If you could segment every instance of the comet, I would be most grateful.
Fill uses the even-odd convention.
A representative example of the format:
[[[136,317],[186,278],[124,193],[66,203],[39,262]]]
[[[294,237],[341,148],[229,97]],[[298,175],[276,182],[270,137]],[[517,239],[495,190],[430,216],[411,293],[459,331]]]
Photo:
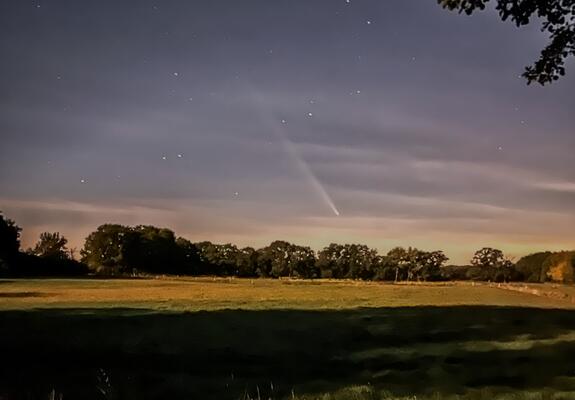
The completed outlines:
[[[271,117],[269,112],[266,112],[264,104],[257,92],[252,91],[254,98],[254,102],[263,124],[270,129],[273,134],[279,141],[286,153],[293,161],[297,168],[322,201],[337,217],[341,215],[333,200],[324,186],[320,181],[292,142],[285,133],[286,120],[277,120]]]
[[[288,155],[293,159],[296,165],[302,174],[313,188],[328,208],[330,208],[336,216],[340,216],[340,213],[330,195],[306,162],[299,153],[292,142],[286,136],[282,129],[278,129],[277,136],[279,137],[283,147]]]

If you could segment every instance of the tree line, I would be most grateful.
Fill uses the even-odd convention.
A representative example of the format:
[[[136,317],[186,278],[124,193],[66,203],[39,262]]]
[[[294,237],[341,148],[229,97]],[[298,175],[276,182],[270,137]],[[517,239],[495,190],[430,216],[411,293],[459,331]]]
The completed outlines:
[[[499,250],[491,248],[478,249],[467,266],[447,266],[448,257],[441,251],[425,251],[414,248],[395,247],[382,256],[377,250],[361,244],[331,244],[316,252],[309,247],[278,240],[258,249],[250,247],[240,248],[232,244],[217,244],[206,241],[195,243],[176,235],[172,230],[147,225],[127,226],[116,224],[104,224],[88,235],[80,252],[68,248],[66,238],[59,233],[42,232],[37,245],[22,252],[20,248],[20,228],[11,220],[5,218],[0,212],[0,274],[12,276],[78,276],[91,273],[107,276],[164,275],[199,275],[273,278],[288,277],[307,279],[321,278],[396,281],[479,280],[500,282],[526,280],[536,282],[547,280],[546,272],[553,264],[548,257],[557,258],[557,253],[540,253],[548,256],[532,255],[522,258],[516,265]]]
[[[431,280],[440,278],[440,269],[448,259],[441,251],[428,252],[412,248],[394,248],[386,256],[379,255],[376,250],[360,244],[331,244],[317,253],[308,247],[277,240],[262,248],[256,249],[249,247],[240,248],[232,244],[215,244],[208,241],[194,243],[184,238],[176,237],[172,230],[150,226],[138,226],[132,227],[115,224],[104,224],[89,235],[81,252],[81,260],[92,270],[107,274],[132,274],[145,273],[156,274],[201,275],[274,278],[287,277],[309,279],[322,278],[374,280]]]

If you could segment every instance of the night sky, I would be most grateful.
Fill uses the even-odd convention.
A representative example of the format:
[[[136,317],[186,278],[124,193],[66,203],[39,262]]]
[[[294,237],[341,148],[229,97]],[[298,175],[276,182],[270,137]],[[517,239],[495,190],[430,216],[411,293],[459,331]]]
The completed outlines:
[[[70,239],[71,247],[81,247],[85,236],[103,222],[167,226],[188,239],[261,246],[279,238],[318,249],[331,242],[364,243],[386,252],[395,245],[445,250],[452,262],[466,262],[475,249],[492,245],[515,257],[537,250],[575,248],[575,62],[567,63],[567,76],[550,86],[527,85],[519,75],[535,59],[548,40],[536,24],[519,29],[490,10],[468,17],[441,9],[434,0],[264,0],[148,1],[8,0],[0,2],[0,209],[23,228],[23,247],[30,246],[42,231],[59,231]]]

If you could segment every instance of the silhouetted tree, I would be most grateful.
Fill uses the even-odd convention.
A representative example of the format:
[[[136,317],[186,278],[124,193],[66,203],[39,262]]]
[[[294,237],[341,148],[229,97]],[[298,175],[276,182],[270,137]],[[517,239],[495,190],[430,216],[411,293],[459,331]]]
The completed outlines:
[[[410,272],[415,265],[417,257],[417,250],[410,247],[407,249],[400,247],[396,247],[389,251],[386,256],[389,261],[394,267],[395,272],[394,281],[409,280],[410,276]]]
[[[180,237],[176,239],[176,244],[179,250],[178,260],[179,270],[181,274],[192,275],[199,275],[201,272],[201,263],[198,249],[196,245],[190,241],[184,238]]]
[[[0,211],[0,268],[3,264],[7,268],[8,263],[18,255],[20,246],[20,236],[21,228],[17,226],[13,220],[7,219]]]
[[[370,249],[368,246],[359,244],[348,244],[342,245],[333,243],[328,246],[318,253],[318,268],[321,270],[321,277],[341,279],[363,279],[365,280],[372,279],[378,269],[381,261],[375,249]]]
[[[495,267],[499,268],[505,265],[507,261],[502,251],[498,249],[488,248],[482,248],[474,253],[474,255],[470,262],[472,266],[485,267]]]
[[[92,269],[98,272],[115,273],[127,272],[126,268],[125,251],[126,243],[134,239],[130,237],[132,232],[130,228],[122,225],[114,224],[105,224],[98,227],[97,230],[89,234],[81,251],[81,260]]]
[[[410,247],[406,249],[401,247],[396,247],[388,252],[386,257],[389,264],[394,268],[395,272],[394,281],[404,280],[411,281],[415,280],[420,281],[438,280],[441,276],[441,268],[448,259],[442,251],[436,251],[428,252]]]
[[[347,273],[347,269],[343,265],[341,258],[344,251],[344,246],[336,243],[331,243],[331,244],[318,252],[318,257],[317,264],[322,278],[336,278],[334,279],[343,278]]]
[[[214,272],[215,268],[212,264],[214,260],[213,254],[216,250],[211,247],[215,245],[208,241],[201,241],[203,242],[193,243],[197,250],[200,263],[199,273],[202,275],[207,275]]]
[[[315,254],[310,248],[289,243],[285,241],[274,241],[268,246],[258,250],[257,263],[261,276],[280,277],[289,276],[303,278],[314,278],[317,274],[315,267]]]
[[[393,281],[395,277],[396,270],[396,266],[390,258],[386,256],[379,256],[378,261],[374,269],[372,279],[379,281]]]
[[[532,19],[536,18],[542,21],[541,30],[550,33],[550,42],[541,52],[540,57],[532,66],[526,67],[523,77],[527,79],[528,84],[532,82],[537,82],[543,85],[552,82],[565,74],[564,62],[567,57],[575,55],[575,0],[495,0],[498,13],[504,21],[509,19],[519,26],[528,24]],[[477,10],[483,10],[490,0],[438,0],[439,4],[448,9],[471,14]]]
[[[256,250],[250,247],[246,247],[239,250],[236,261],[236,275],[240,277],[253,277],[257,276],[257,262],[258,254]]]
[[[514,278],[514,266],[512,262],[506,258],[501,250],[490,248],[482,248],[476,252],[470,262],[473,267],[480,268],[479,277],[483,280],[508,281]]]
[[[227,276],[236,275],[237,271],[237,262],[241,251],[234,245],[230,244],[214,244],[210,242],[202,242],[195,245],[199,248],[200,259],[203,267],[203,274],[222,276]]]
[[[19,277],[42,276],[76,276],[86,274],[87,270],[86,266],[79,262],[71,259],[66,251],[65,245],[67,240],[58,234],[43,233],[36,247],[27,254],[19,251],[20,244],[19,237],[21,229],[12,221],[5,219],[0,213],[0,274]]]
[[[122,246],[124,266],[133,272],[138,271],[142,271],[152,273],[176,273],[180,272],[180,249],[177,244],[174,232],[168,229],[145,225],[139,225],[128,230],[122,237]]]
[[[53,233],[45,232],[40,234],[39,240],[34,247],[29,253],[42,258],[49,258],[55,260],[66,260],[71,258],[70,254],[66,246],[68,240],[58,232]]]
[[[431,281],[440,279],[441,273],[440,273],[442,266],[450,259],[441,251],[430,251],[432,252],[419,251],[417,262],[413,272],[416,280]]]

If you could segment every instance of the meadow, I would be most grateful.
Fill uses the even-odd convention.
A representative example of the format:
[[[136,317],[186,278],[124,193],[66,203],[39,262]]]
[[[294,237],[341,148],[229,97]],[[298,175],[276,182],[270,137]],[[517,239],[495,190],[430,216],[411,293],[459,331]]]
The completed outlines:
[[[575,310],[569,294],[572,288],[537,285],[508,288],[482,284],[460,283],[399,285],[348,281],[318,281],[184,278],[166,279],[0,280],[0,399],[11,399],[312,399],[575,399]]]

